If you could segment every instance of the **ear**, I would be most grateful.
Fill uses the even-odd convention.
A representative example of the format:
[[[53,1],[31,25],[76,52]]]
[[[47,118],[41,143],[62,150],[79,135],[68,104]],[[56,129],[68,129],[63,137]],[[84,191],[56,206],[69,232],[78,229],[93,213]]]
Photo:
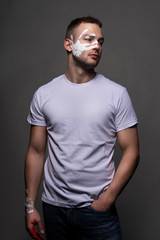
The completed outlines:
[[[67,37],[64,41],[64,48],[65,48],[67,52],[71,52],[72,50],[72,40],[68,38]]]

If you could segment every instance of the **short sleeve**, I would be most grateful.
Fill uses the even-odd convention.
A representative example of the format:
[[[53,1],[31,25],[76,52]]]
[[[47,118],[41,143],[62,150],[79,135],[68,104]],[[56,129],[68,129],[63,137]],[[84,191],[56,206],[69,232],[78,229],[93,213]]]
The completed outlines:
[[[120,97],[118,104],[117,113],[116,112],[115,122],[116,130],[117,132],[133,126],[137,124],[138,123],[136,114],[133,107],[130,97],[126,89],[124,89]]]
[[[28,115],[27,120],[30,124],[40,126],[46,126],[46,124],[45,117],[44,117],[41,105],[41,99],[39,90],[37,90],[34,95],[30,106],[30,111]]]

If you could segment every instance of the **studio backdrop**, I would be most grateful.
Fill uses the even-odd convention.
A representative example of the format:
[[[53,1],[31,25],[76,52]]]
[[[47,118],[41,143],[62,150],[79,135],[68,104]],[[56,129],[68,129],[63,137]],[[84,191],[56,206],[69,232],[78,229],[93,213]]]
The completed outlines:
[[[0,228],[0,238],[4,240],[16,239],[21,240],[29,240],[30,236],[25,232],[24,211],[24,160],[28,144],[30,127],[26,120],[29,110],[30,103],[35,90],[40,86],[50,81],[55,77],[65,72],[66,68],[67,57],[63,44],[66,28],[71,19],[89,14],[98,18],[102,21],[105,40],[101,62],[96,70],[110,79],[126,87],[131,97],[139,122],[138,126],[140,139],[141,153],[141,162],[134,176],[118,199],[117,204],[122,230],[123,240],[160,240],[159,214],[160,193],[159,189],[160,177],[159,145],[160,93],[159,68],[160,50],[159,44],[160,40],[160,16],[159,12],[160,4],[159,0],[120,0],[80,1],[70,0],[66,1],[42,0],[2,0],[0,4],[0,25],[1,35],[0,39],[1,47],[0,56],[1,60],[0,97],[1,156],[0,178],[1,190],[0,205],[1,209]],[[120,151],[117,145],[115,153],[116,166],[120,159]],[[37,207],[42,213],[40,197],[37,202]]]

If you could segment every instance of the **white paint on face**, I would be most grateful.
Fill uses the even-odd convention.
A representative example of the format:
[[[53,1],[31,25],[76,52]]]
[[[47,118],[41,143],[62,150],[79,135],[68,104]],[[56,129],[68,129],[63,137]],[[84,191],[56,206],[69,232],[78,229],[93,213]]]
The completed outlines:
[[[89,30],[87,29],[85,29],[81,34],[79,37],[80,40],[84,34]]]
[[[92,33],[87,35],[86,34],[85,39],[88,39],[92,37],[95,37],[97,35],[94,33]]]
[[[71,35],[72,45],[72,52],[74,56],[78,57],[85,51],[92,50],[90,49],[98,48],[98,41],[96,40],[91,43],[81,43],[80,40],[84,34],[89,30],[87,29],[85,29],[80,35],[77,41],[75,42],[77,43],[73,43],[73,35]],[[90,37],[94,37],[97,35],[94,33],[90,33],[92,34],[88,34],[85,38],[85,39],[89,39]]]

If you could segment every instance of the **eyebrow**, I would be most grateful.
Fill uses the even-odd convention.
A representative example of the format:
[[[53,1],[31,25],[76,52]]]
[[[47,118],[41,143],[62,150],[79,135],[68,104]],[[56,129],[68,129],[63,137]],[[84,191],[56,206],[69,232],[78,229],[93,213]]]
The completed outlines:
[[[86,33],[85,38],[91,38],[89,37],[93,38],[97,35],[94,33],[90,33],[92,34],[87,34]]]
[[[84,36],[85,40],[87,38],[94,38],[96,36],[93,32],[93,35],[92,33],[90,34],[85,34]],[[97,40],[99,41],[103,41],[104,43],[104,37],[101,37]]]

